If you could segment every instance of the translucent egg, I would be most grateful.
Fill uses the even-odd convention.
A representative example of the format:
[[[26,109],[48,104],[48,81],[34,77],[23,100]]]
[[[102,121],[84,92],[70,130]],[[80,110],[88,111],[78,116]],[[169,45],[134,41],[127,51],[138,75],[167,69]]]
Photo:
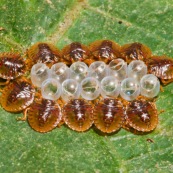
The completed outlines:
[[[72,79],[69,79],[65,80],[62,84],[62,91],[61,95],[62,99],[66,102],[72,99],[78,99],[80,95],[80,86],[76,80]]]
[[[140,82],[140,85],[141,95],[145,96],[149,98],[153,98],[153,97],[157,96],[160,90],[160,83],[157,77],[152,74],[148,74],[144,76],[143,76]]]
[[[69,69],[66,64],[62,63],[58,63],[54,64],[51,68],[51,77],[56,79],[60,82],[62,82],[68,78],[69,76]]]
[[[138,83],[135,79],[131,78],[127,78],[125,79],[121,82],[120,93],[121,97],[126,100],[129,101],[131,101],[137,98],[138,95],[139,97],[140,92],[140,88]]]
[[[96,61],[92,63],[89,67],[89,72],[88,76],[91,77],[93,77],[100,81],[106,76],[107,76],[108,72],[108,70],[106,64],[102,61]]]
[[[104,77],[101,82],[100,86],[101,90],[101,94],[103,98],[116,98],[119,94],[120,87],[119,84],[118,80],[113,76],[106,76],[108,77]]]
[[[99,83],[97,79],[93,77],[88,77],[84,79],[83,79],[81,83],[81,95],[84,99],[89,100],[93,100],[97,98],[99,96],[100,92],[100,88]]]
[[[127,74],[127,63],[122,59],[115,59],[110,62],[108,68],[109,66],[110,75],[114,76],[118,79],[117,80],[121,81],[126,78]]]
[[[37,87],[41,87],[43,81],[47,79],[49,76],[49,69],[45,64],[41,63],[36,63],[38,64],[33,65],[31,71],[31,80],[34,86],[35,85]]]
[[[128,66],[127,70],[128,76],[128,77],[136,79],[139,83],[141,79],[144,75],[148,74],[147,73],[147,67],[143,61],[137,60],[133,60]]]
[[[46,99],[52,100],[56,100],[60,97],[61,93],[61,85],[56,79],[50,78],[48,79],[46,79],[42,84],[41,89],[42,97]]]
[[[78,62],[73,63],[70,67],[70,78],[74,79],[79,82],[80,82],[87,76],[88,70],[88,66],[83,62],[78,61]]]

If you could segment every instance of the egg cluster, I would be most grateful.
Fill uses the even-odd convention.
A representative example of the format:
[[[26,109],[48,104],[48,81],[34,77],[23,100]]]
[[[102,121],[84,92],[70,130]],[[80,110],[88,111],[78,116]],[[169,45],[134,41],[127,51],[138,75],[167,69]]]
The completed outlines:
[[[60,97],[66,102],[72,99],[77,99],[81,97],[87,100],[93,100],[100,96],[100,93],[103,98],[116,98],[120,95],[124,100],[131,101],[137,98],[140,94],[146,97],[151,98],[156,97],[160,90],[160,83],[156,76],[152,74],[147,74],[147,67],[143,61],[137,60],[133,60],[127,67],[127,63],[122,59],[116,59],[112,60],[107,66],[103,61],[96,61],[91,63],[89,67],[83,62],[78,61],[74,63],[69,67],[65,64],[61,62],[55,64],[49,69],[46,65],[42,63],[38,63],[34,65],[31,70],[31,79],[33,84],[41,89],[42,97],[46,99],[55,100],[59,99]]]

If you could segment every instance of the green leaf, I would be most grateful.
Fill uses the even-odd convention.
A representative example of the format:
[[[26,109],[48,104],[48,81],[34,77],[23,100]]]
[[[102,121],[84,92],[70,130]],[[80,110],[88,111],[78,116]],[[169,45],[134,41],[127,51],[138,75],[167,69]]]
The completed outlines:
[[[105,172],[131,172],[135,173],[144,172],[173,172],[173,97],[173,84],[164,87],[164,92],[160,93],[157,103],[158,111],[163,109],[166,111],[159,115],[159,124],[155,131],[146,135],[135,135],[122,129],[115,134],[106,136],[100,136],[93,128],[84,133],[77,133],[65,127],[58,128],[47,134],[41,134],[32,130],[26,122],[17,122],[15,118],[21,115],[9,113],[0,108],[0,172],[38,172],[42,173],[47,172],[89,172],[94,172],[98,173]],[[172,56],[173,52],[173,5],[173,0],[166,1],[162,0],[153,1],[149,0],[142,1],[140,0],[114,0],[110,1],[104,0],[47,0],[42,1],[34,0],[0,0],[0,51],[17,51],[23,54],[29,46],[39,41],[48,41],[56,45],[60,48],[74,41],[78,41],[87,44],[99,39],[111,39],[122,45],[128,43],[137,41],[149,46],[154,54]],[[152,139],[154,143],[147,142],[147,139]]]

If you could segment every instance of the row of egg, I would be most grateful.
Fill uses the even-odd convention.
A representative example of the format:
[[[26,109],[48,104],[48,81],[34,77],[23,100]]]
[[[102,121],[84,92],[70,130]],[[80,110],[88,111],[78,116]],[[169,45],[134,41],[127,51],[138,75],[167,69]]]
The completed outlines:
[[[42,96],[47,99],[56,100],[60,97],[65,101],[72,99],[76,99],[81,97],[87,100],[93,100],[97,98],[101,94],[105,98],[111,97],[112,98],[116,98],[120,94],[122,98],[123,98],[129,101],[133,100],[140,94],[150,98],[155,97],[159,93],[160,89],[160,84],[159,80],[155,76],[151,74],[147,74],[147,67],[143,61],[137,60],[132,61],[128,66],[124,60],[120,59],[116,59],[111,61],[108,65],[101,61],[96,61],[92,63],[89,67],[83,62],[76,62],[72,64],[69,69],[64,63],[59,63],[55,64],[49,69],[45,64],[39,63],[34,65],[31,70],[31,79],[33,84],[38,87],[41,87]]]

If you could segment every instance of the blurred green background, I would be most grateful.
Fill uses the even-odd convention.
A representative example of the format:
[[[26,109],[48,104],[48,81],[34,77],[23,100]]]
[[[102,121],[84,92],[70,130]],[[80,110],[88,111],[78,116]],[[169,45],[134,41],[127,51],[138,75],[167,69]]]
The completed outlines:
[[[84,133],[78,133],[71,130],[66,127],[62,127],[46,134],[40,134],[32,130],[26,122],[17,122],[16,119],[21,114],[12,114],[5,111],[0,107],[0,172],[5,173],[18,173],[33,172],[44,173],[49,172],[64,173],[92,173],[90,172],[99,173],[106,172],[114,173],[119,172],[146,173],[155,172],[162,173],[173,172],[173,88],[173,84],[164,87],[164,92],[160,94],[157,103],[158,111],[163,109],[166,111],[159,115],[159,125],[155,131],[147,135],[135,135],[122,129],[118,133],[108,136],[101,136],[92,129]],[[1,52],[14,50],[24,54],[27,48],[38,41],[47,41],[51,42],[60,48],[74,41],[78,41],[83,43],[88,44],[98,39],[110,39],[115,41],[121,45],[135,41],[143,43],[149,46],[154,54],[160,55],[165,54],[172,57],[173,51],[173,0],[158,0],[156,1],[146,0],[65,0],[0,0],[0,50]],[[155,142],[153,144],[146,140],[150,138]]]

